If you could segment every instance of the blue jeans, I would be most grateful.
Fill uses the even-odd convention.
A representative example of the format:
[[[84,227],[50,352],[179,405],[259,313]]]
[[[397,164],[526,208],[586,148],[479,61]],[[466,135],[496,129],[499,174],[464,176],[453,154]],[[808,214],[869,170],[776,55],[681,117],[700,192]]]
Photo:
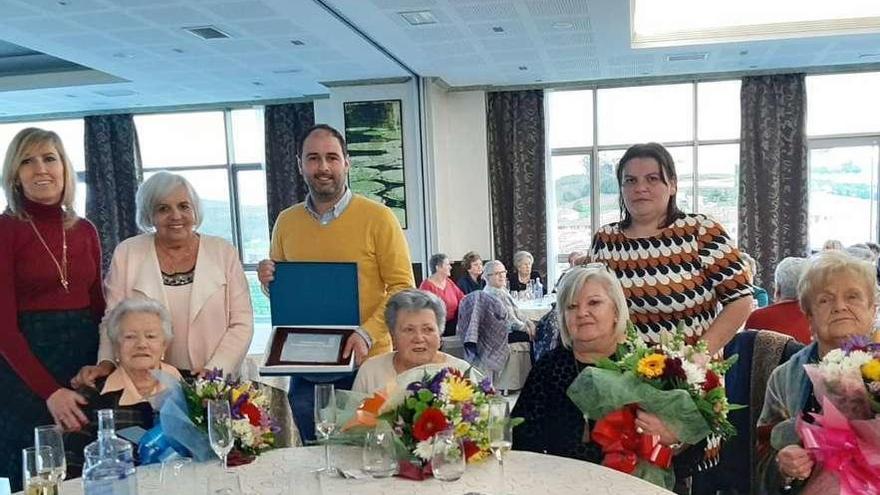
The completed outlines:
[[[316,438],[314,424],[314,389],[316,383],[333,383],[336,389],[350,390],[353,384],[356,372],[346,373],[322,374],[302,374],[292,375],[288,395],[295,421],[300,433],[303,443],[314,442]]]

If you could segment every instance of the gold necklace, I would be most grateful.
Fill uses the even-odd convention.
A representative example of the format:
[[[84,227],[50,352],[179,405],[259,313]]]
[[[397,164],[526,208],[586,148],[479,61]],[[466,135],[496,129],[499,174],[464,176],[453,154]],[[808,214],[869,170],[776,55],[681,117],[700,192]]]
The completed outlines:
[[[46,242],[40,233],[32,219],[28,218],[28,221],[35,233],[57,268],[59,276],[59,280],[65,292],[69,293],[68,267],[67,250],[66,233],[62,220],[62,259],[61,264],[51,251]]]

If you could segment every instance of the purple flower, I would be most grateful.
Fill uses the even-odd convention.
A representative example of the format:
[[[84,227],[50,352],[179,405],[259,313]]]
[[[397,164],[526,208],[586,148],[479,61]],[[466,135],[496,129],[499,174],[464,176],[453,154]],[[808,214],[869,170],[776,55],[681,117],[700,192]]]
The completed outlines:
[[[406,389],[408,392],[412,392],[413,394],[418,393],[421,389],[425,388],[423,383],[419,381],[416,381],[409,384]]]
[[[222,369],[214,368],[205,373],[205,379],[208,381],[214,381],[218,379],[223,377],[223,373]]]
[[[475,408],[473,403],[468,402],[463,404],[461,409],[462,419],[467,422],[472,423],[476,421],[478,417],[478,413]]]
[[[448,372],[446,368],[444,368],[435,375],[430,381],[427,388],[436,395],[440,393],[441,386],[446,377]]]
[[[492,386],[491,379],[492,378],[488,377],[483,378],[479,383],[480,390],[485,394],[489,395],[493,395],[495,392]]]
[[[872,345],[871,339],[866,336],[858,335],[856,336],[852,336],[846,341],[842,344],[841,349],[848,355],[852,352],[858,350],[864,351],[868,351]]]

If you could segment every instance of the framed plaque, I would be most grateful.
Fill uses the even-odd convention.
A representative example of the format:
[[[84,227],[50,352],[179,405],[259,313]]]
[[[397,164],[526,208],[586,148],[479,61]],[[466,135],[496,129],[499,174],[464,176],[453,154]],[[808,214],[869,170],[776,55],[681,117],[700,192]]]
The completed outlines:
[[[277,371],[284,369],[290,372],[343,372],[353,370],[353,360],[351,355],[348,359],[343,358],[343,352],[346,341],[353,331],[352,329],[339,328],[292,327],[280,326],[273,329],[269,353],[265,364],[272,367]]]

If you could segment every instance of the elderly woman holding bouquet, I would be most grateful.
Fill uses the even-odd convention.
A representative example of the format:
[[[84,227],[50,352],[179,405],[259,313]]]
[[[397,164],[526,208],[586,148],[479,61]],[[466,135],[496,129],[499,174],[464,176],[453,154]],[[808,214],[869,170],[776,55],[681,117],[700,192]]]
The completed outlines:
[[[153,426],[154,412],[150,400],[164,389],[154,372],[160,371],[177,380],[181,377],[176,368],[162,361],[172,337],[171,319],[166,309],[157,301],[147,298],[130,298],[122,301],[109,312],[106,318],[106,334],[111,343],[117,366],[109,376],[96,380],[94,387],[83,387],[79,391],[88,401],[85,412],[90,421],[82,430],[66,434],[64,441],[67,453],[68,478],[79,477],[83,467],[83,448],[96,439],[98,428],[97,411],[101,409],[113,409],[116,431],[132,426],[139,426],[147,430]]]
[[[563,278],[557,294],[557,309],[561,326],[562,346],[551,351],[537,363],[531,372],[511,416],[524,418],[523,424],[514,429],[514,448],[600,463],[604,460],[602,447],[593,440],[591,434],[598,418],[587,418],[567,394],[570,385],[584,369],[595,366],[602,359],[612,357],[626,338],[627,308],[622,288],[616,277],[601,264],[591,264],[584,267],[574,267]],[[638,431],[647,435],[656,435],[663,445],[678,447],[679,440],[671,429],[655,415],[639,410],[635,422]]]
[[[814,474],[816,463],[814,457],[804,446],[796,430],[797,419],[807,412],[816,413],[822,409],[805,366],[818,363],[831,352],[841,348],[848,339],[872,335],[877,293],[874,267],[869,263],[850,256],[840,251],[823,251],[809,260],[798,286],[798,300],[810,324],[814,341],[773,372],[768,383],[763,410],[758,421],[759,442],[765,447],[767,454],[759,465],[762,475],[762,493],[797,493]],[[834,489],[825,489],[829,494]]]
[[[390,330],[394,351],[370,358],[361,365],[351,390],[358,392],[371,393],[391,383],[406,380],[408,376],[412,381],[422,377],[415,374],[429,370],[435,371],[445,367],[453,367],[463,371],[469,370],[470,366],[467,362],[440,351],[441,335],[445,322],[446,307],[439,297],[432,293],[416,289],[407,289],[397,293],[389,299],[385,311],[385,320]]]
[[[199,197],[192,185],[183,176],[160,171],[144,182],[137,192],[137,215],[139,227],[146,233],[124,240],[115,250],[105,283],[108,309],[126,297],[145,296],[161,301],[171,316],[174,339],[167,350],[167,360],[185,375],[202,374],[216,368],[228,375],[236,375],[249,347],[253,332],[253,314],[247,281],[236,249],[224,239],[199,233],[198,229],[204,218]],[[75,385],[91,385],[94,379],[107,375],[114,369],[111,346],[106,333],[102,332],[97,366],[84,366],[74,381]]]

